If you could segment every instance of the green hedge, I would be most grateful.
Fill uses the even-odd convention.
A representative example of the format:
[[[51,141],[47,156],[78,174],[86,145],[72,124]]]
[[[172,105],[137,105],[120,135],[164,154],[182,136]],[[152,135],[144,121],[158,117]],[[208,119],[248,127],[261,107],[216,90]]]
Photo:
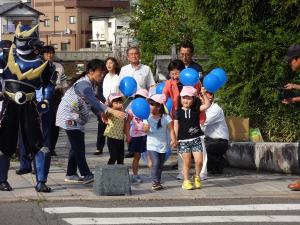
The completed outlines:
[[[291,81],[295,82],[300,81],[296,74],[292,74],[283,58],[289,46],[294,43],[300,43],[300,10],[297,1],[263,0],[197,0],[191,1],[175,0],[151,1],[141,0],[137,12],[132,19],[132,25],[136,32],[142,48],[143,60],[150,63],[154,54],[168,54],[171,44],[177,44],[184,39],[191,39],[195,46],[196,54],[201,55],[205,54],[209,56],[209,61],[204,68],[207,72],[214,67],[224,67],[228,74],[228,82],[225,88],[217,92],[217,96],[227,115],[249,117],[251,127],[259,127],[265,141],[295,141],[300,138],[300,108],[296,105],[287,106],[280,103],[276,87]]]

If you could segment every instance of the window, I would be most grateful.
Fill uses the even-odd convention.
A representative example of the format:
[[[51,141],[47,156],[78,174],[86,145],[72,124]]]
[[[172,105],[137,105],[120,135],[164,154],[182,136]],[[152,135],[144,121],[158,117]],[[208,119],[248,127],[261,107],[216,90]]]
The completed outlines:
[[[69,19],[69,23],[71,24],[75,24],[76,22],[76,17],[74,16],[70,16]]]
[[[112,23],[110,22],[108,22],[108,28],[111,28],[112,27]]]
[[[50,19],[45,19],[44,22],[44,27],[50,27]]]
[[[122,26],[117,26],[117,29],[122,29],[124,27]]]
[[[89,23],[91,24],[94,17],[95,16],[89,16]]]
[[[61,43],[61,51],[67,51],[69,46],[69,44],[67,43]]]
[[[58,21],[57,22],[59,21],[59,16],[54,16],[54,21]]]
[[[56,50],[58,50],[58,44],[49,44]]]

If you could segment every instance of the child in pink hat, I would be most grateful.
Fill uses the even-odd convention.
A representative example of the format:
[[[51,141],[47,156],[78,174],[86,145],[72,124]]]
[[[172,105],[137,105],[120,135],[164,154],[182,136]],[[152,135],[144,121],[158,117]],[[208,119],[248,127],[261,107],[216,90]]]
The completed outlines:
[[[203,154],[202,155],[203,149],[202,142],[200,136],[204,135],[200,127],[199,118],[200,112],[205,110],[210,107],[210,102],[205,94],[205,88],[201,87],[201,94],[197,97],[197,91],[194,87],[188,86],[184,86],[180,93],[178,109],[174,113],[174,128],[178,143],[178,153],[182,156],[183,160],[183,172],[184,180],[182,186],[183,189],[188,190],[197,189],[201,188],[200,174],[202,166]],[[189,171],[191,163],[191,156],[193,155],[195,163],[195,169],[194,182],[191,182],[189,178]]]
[[[165,112],[163,101],[163,94],[155,94],[148,98],[148,102],[150,105],[150,111],[151,113],[148,119],[147,147],[147,152],[149,157],[151,161],[151,167],[152,189],[155,190],[159,190],[163,189],[161,182],[161,176],[164,162],[167,151],[170,151],[171,146],[176,148],[176,139],[173,127],[171,124],[172,120],[170,116]]]
[[[125,126],[126,140],[128,144],[128,152],[133,153],[132,170],[133,173],[131,181],[133,183],[139,183],[143,182],[142,178],[140,177],[138,173],[139,167],[139,162],[141,157],[141,153],[146,152],[147,135],[145,131],[146,123],[142,119],[135,117],[131,109],[131,102],[126,109],[128,113],[128,115]],[[139,89],[135,94],[134,98],[148,98],[148,91],[145,89]]]
[[[107,125],[103,135],[107,137],[107,144],[110,156],[109,161],[108,159],[108,164],[115,164],[117,161],[117,164],[123,164],[124,160],[124,133],[125,119],[120,119],[116,117],[111,114],[107,114]],[[122,111],[124,110],[123,108],[124,98],[121,94],[117,93],[113,93],[108,96],[108,99],[107,104],[112,108],[116,110]]]

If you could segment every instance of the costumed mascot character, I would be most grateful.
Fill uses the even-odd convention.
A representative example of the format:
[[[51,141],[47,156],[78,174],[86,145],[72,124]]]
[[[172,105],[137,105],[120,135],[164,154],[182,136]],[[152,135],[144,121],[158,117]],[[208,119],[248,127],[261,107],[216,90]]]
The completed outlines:
[[[0,65],[2,65],[3,73],[1,74],[3,82],[2,93],[4,99],[0,116],[0,191],[11,191],[12,189],[9,183],[7,182],[10,163],[10,158],[16,151],[19,133],[24,145],[28,158],[34,159],[36,170],[37,183],[35,187],[36,191],[41,192],[50,192],[51,190],[46,184],[50,163],[50,155],[47,146],[43,146],[43,138],[40,123],[39,113],[37,109],[35,90],[43,88],[44,97],[42,102],[43,108],[47,107],[48,103],[52,96],[56,79],[56,75],[48,61],[43,62],[39,55],[39,50],[42,46],[42,42],[39,41],[38,36],[36,32],[38,25],[32,28],[30,26],[18,24],[16,30],[13,44],[8,52],[8,56],[3,55],[0,59]]]

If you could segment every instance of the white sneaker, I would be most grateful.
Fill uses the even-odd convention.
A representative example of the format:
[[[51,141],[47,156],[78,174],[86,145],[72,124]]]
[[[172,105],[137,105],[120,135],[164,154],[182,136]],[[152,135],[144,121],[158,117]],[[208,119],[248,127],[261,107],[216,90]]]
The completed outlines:
[[[134,183],[142,183],[143,181],[139,175],[132,175],[132,177],[131,182]]]
[[[83,182],[83,178],[79,177],[76,173],[75,175],[67,176],[65,177],[64,181],[68,183],[81,183]]]

